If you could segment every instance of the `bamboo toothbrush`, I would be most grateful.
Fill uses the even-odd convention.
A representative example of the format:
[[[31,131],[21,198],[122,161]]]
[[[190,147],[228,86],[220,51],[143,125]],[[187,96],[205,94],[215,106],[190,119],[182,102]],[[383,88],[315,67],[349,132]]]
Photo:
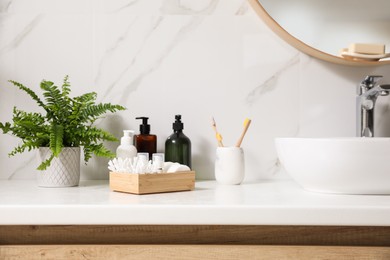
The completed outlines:
[[[244,137],[251,123],[251,120],[247,118],[246,118],[244,122],[244,128],[242,133],[239,139],[236,144],[236,147],[240,147]]]
[[[219,147],[223,147],[224,146],[222,142],[222,138],[221,134],[217,131],[216,123],[213,117],[211,118],[212,120],[212,126],[215,132],[217,141],[218,141],[218,145]]]

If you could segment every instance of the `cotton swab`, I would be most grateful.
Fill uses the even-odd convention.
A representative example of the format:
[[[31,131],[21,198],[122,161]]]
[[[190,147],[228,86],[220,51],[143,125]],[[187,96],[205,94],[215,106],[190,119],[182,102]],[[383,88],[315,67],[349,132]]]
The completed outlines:
[[[246,118],[244,122],[244,128],[242,133],[239,139],[236,144],[236,147],[240,147],[244,137],[251,123],[251,120],[247,118]]]

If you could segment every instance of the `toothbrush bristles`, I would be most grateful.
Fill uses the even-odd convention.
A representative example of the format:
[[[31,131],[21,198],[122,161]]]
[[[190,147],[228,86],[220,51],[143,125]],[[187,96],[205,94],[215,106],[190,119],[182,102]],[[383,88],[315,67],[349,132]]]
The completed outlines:
[[[214,117],[211,118],[212,122],[212,126],[215,132],[217,141],[218,142],[218,146],[223,147],[222,138],[221,134],[217,131],[216,123]]]
[[[216,123],[214,117],[211,118],[212,122],[212,125],[215,130],[216,128]]]
[[[244,137],[251,123],[251,120],[247,118],[246,118],[244,122],[244,128],[242,133],[236,144],[236,147],[240,147]]]

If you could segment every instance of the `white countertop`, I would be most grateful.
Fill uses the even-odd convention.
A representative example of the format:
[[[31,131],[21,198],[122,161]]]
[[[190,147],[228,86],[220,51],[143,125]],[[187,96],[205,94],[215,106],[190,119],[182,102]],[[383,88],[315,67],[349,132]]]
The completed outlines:
[[[300,188],[295,182],[288,180],[277,180],[231,186],[218,185],[215,181],[197,181],[195,191],[142,195],[135,195],[110,191],[107,181],[82,181],[79,187],[65,188],[39,188],[34,181],[16,181],[0,181],[0,225],[41,225],[100,224],[105,225],[126,224],[130,225],[145,224],[201,225],[347,225],[390,226],[390,196],[354,195],[336,195],[307,192]]]

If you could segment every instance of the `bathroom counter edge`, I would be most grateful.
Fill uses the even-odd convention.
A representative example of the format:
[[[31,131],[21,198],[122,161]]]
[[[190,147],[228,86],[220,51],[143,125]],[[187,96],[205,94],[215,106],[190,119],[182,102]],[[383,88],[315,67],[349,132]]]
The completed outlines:
[[[140,195],[121,193],[110,191],[107,181],[81,181],[80,187],[58,188],[39,188],[34,180],[2,180],[0,184],[0,225],[290,225],[331,226],[390,226],[390,196],[358,195],[342,195],[315,193],[302,190],[293,180],[270,180],[231,186],[218,184],[214,181],[197,181],[194,191]]]

